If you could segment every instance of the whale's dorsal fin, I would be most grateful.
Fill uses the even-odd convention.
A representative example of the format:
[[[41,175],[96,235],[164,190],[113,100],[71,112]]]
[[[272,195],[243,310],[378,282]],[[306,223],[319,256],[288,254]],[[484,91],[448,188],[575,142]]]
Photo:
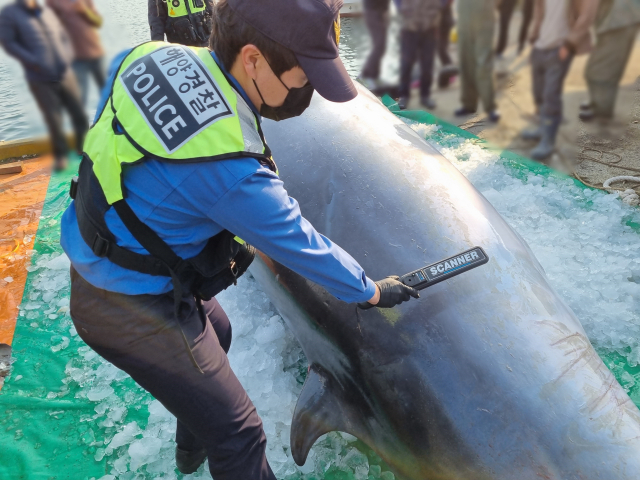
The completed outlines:
[[[301,466],[305,463],[308,453],[315,442],[320,436],[333,431],[341,431],[358,436],[352,423],[351,409],[340,399],[341,395],[335,389],[331,378],[317,371],[313,366],[309,372],[302,390],[297,402],[292,422],[290,439],[292,455],[296,463]]]

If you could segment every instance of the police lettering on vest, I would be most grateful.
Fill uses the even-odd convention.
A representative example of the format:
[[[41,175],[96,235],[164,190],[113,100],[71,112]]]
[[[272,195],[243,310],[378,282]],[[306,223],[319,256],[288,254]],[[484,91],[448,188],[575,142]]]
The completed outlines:
[[[209,72],[196,55],[189,48],[178,46],[167,46],[142,57],[133,62],[125,71],[120,74],[119,79],[131,99],[167,152],[171,153],[177,149],[211,124],[225,117],[234,115]]]

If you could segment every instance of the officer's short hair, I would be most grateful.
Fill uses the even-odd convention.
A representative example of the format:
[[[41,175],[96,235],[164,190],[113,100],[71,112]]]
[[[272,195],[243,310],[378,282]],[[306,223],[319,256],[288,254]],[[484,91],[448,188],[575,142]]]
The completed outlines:
[[[244,46],[250,44],[255,45],[266,58],[275,74],[279,76],[300,64],[291,50],[275,42],[258,31],[238,16],[228,4],[226,0],[220,0],[213,6],[212,25],[212,31],[209,44],[227,70],[231,69],[239,53]]]

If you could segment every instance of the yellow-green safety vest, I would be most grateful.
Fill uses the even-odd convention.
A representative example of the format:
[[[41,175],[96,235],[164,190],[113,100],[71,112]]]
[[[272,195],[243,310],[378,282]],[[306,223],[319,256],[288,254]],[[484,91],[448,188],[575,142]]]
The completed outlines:
[[[123,164],[130,164],[149,158],[175,162],[198,162],[229,158],[249,157],[268,160],[270,155],[256,116],[213,59],[208,49],[161,42],[149,42],[134,48],[124,59],[117,71],[110,96],[99,118],[89,131],[85,140],[84,153],[93,162],[93,170],[109,205],[123,199],[121,175]]]
[[[168,16],[172,18],[187,16],[188,12],[185,3],[188,1],[190,2],[189,6],[192,14],[197,13],[203,12],[206,8],[206,4],[203,0],[201,8],[196,6],[194,0],[170,0],[166,0],[167,4]]]

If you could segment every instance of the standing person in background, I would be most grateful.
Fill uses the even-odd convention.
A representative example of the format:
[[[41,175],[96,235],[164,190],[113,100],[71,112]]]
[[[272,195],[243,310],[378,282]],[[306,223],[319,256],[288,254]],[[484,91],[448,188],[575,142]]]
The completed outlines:
[[[364,0],[364,10],[365,20],[372,42],[372,49],[359,77],[358,81],[371,90],[379,86],[379,79],[381,66],[381,62],[386,50],[387,34],[389,23],[389,12],[390,0]]]
[[[438,32],[442,7],[441,0],[402,0],[400,8],[402,19],[401,41],[400,98],[398,104],[401,109],[406,109],[410,98],[411,74],[418,55],[420,55],[420,66],[421,70],[420,85],[421,104],[425,107],[431,109],[436,108],[436,103],[431,97],[431,91],[436,48],[438,43]]]
[[[91,75],[101,91],[105,83],[105,77],[103,67],[103,60],[104,52],[97,29],[102,26],[102,18],[96,9],[92,0],[47,0],[47,6],[53,9],[64,26],[71,40],[75,54],[72,66],[80,88],[82,102],[86,109],[88,90],[88,80]]]
[[[527,42],[528,36],[528,32],[532,18],[533,18],[534,0],[524,0],[522,9],[523,15],[522,22],[519,35],[518,54],[521,54],[525,47]]]
[[[438,87],[443,88],[448,86],[452,77],[456,76],[459,72],[457,67],[453,63],[453,61],[449,53],[449,47],[451,32],[455,24],[453,12],[453,0],[441,0],[442,6],[442,11],[439,29],[437,53],[441,64],[441,70],[438,79]]]
[[[616,99],[620,82],[633,49],[637,33],[640,26],[640,0],[602,0],[599,7],[596,22],[596,28],[597,40],[595,49],[591,54],[585,72],[585,77],[589,89],[590,101],[581,106],[580,118],[585,121],[589,121],[597,117],[602,118],[612,118],[614,113]]]
[[[537,128],[523,131],[522,137],[526,140],[539,141],[538,145],[531,151],[530,156],[537,160],[546,160],[553,152],[556,138],[563,116],[563,104],[562,97],[564,81],[574,56],[589,52],[591,48],[590,29],[595,21],[599,0],[535,0],[534,20],[531,40],[534,46],[531,56],[534,100],[540,117],[540,122]]]
[[[500,115],[496,109],[493,79],[493,48],[496,0],[457,0],[458,12],[459,59],[460,67],[461,91],[461,107],[455,111],[455,116],[463,116],[476,113],[479,96],[482,100],[482,103],[490,121],[495,123],[499,121]]]
[[[213,0],[148,0],[148,21],[150,28],[152,41],[164,41],[166,36],[166,40],[171,43],[178,43],[189,46],[207,47],[211,30],[211,19],[213,4]]]
[[[508,43],[509,35],[509,27],[517,1],[518,0],[501,0],[498,5],[499,17],[499,29],[498,40],[496,48],[496,55],[498,59],[502,59],[503,55]]]
[[[7,53],[21,62],[31,91],[43,115],[49,131],[54,158],[54,169],[59,170],[66,168],[68,148],[63,129],[62,109],[65,108],[70,115],[75,132],[76,150],[81,153],[84,137],[88,129],[88,123],[82,107],[75,77],[70,67],[73,54],[69,38],[52,10],[40,6],[36,0],[17,0],[0,10],[0,42]]]

